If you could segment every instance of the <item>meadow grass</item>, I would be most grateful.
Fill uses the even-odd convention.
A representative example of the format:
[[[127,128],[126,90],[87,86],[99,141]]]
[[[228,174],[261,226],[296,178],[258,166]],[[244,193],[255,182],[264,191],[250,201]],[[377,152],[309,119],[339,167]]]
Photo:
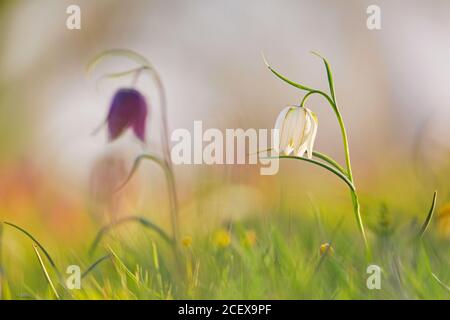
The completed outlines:
[[[60,247],[52,258],[57,268],[53,268],[47,256],[40,254],[46,245],[23,235],[4,225],[3,231],[4,245],[3,260],[4,267],[3,290],[3,299],[251,299],[448,299],[450,295],[447,285],[450,281],[448,240],[439,238],[435,232],[432,221],[424,234],[422,222],[427,220],[427,213],[423,213],[423,221],[408,219],[400,222],[395,213],[382,206],[375,210],[377,214],[368,219],[369,237],[373,253],[373,261],[365,261],[364,246],[358,239],[358,231],[350,221],[324,218],[322,212],[306,215],[282,207],[261,217],[255,216],[228,223],[206,234],[192,235],[192,240],[182,245],[182,267],[176,264],[170,244],[156,233],[138,224],[124,225],[105,237],[91,256],[87,245],[80,246],[74,253]],[[79,264],[83,270],[81,290],[70,290],[66,288],[64,271],[70,264]],[[369,290],[366,285],[367,274],[366,269],[371,262],[382,267],[381,290]],[[333,249],[321,254],[319,248],[322,243],[330,243]],[[19,257],[14,250],[15,246],[21,246]],[[89,237],[91,244],[96,235],[94,231]],[[63,271],[59,277],[57,269]]]

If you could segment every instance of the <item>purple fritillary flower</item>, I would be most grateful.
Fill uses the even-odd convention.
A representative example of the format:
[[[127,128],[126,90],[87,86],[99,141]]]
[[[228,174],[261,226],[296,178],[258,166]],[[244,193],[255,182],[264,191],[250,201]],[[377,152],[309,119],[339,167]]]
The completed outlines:
[[[141,141],[145,143],[146,139],[145,135],[146,131],[146,121],[148,110],[145,98],[139,91],[131,88],[125,88],[117,91],[112,100],[107,118],[107,122],[109,135],[109,140],[112,141],[121,136],[125,130],[131,127],[136,137]]]

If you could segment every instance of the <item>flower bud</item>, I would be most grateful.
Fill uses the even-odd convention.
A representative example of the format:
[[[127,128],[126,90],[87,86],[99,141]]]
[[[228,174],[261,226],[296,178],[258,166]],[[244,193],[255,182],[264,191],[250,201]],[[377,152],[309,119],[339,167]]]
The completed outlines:
[[[306,151],[309,158],[312,158],[313,147],[318,127],[318,121],[316,115],[310,110],[304,107],[293,106],[289,106],[282,110],[277,119],[275,125],[275,129],[278,130],[279,136],[279,144],[274,146],[274,150],[279,153],[287,155],[294,153],[295,156],[302,157]]]
[[[145,97],[140,92],[135,89],[129,88],[125,88],[117,91],[112,100],[107,119],[107,123],[109,136],[109,140],[112,141],[116,139],[122,135],[127,128],[132,128],[135,136],[141,141],[145,143],[146,139],[145,135],[146,133],[146,121],[148,109]]]

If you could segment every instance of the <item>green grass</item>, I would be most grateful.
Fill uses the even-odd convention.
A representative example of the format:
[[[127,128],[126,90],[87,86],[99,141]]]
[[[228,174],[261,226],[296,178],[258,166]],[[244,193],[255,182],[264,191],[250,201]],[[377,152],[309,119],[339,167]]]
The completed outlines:
[[[62,273],[61,280],[55,270],[45,269],[52,264],[45,255],[40,255],[39,251],[44,252],[46,245],[41,242],[42,248],[33,243],[39,239],[24,237],[10,226],[3,225],[3,260],[4,266],[3,299],[55,299],[57,295],[62,299],[446,299],[450,298],[449,242],[436,236],[432,223],[422,237],[417,237],[428,214],[423,214],[423,221],[404,219],[382,206],[372,210],[372,218],[368,220],[370,241],[373,251],[373,262],[365,261],[364,246],[349,214],[343,224],[340,217],[326,218],[323,213],[309,214],[281,208],[263,216],[244,219],[222,226],[231,236],[231,243],[225,247],[218,247],[214,235],[216,230],[195,236],[190,247],[182,247],[182,256],[176,264],[170,244],[157,234],[145,229],[139,224],[123,225],[119,231],[106,235],[92,257],[88,253],[89,243],[95,239],[95,233],[88,235],[86,244],[73,251],[69,248],[59,248],[54,255],[47,249],[48,254]],[[64,285],[65,271],[70,264],[79,264],[84,273],[81,290],[68,290]],[[366,285],[368,263],[375,263],[382,268],[381,290],[369,290]],[[324,255],[319,254],[320,244],[330,241],[334,250]],[[246,233],[249,229],[257,236],[255,243],[245,242]],[[15,246],[20,246],[20,254],[14,253]],[[33,254],[32,242],[38,255]]]

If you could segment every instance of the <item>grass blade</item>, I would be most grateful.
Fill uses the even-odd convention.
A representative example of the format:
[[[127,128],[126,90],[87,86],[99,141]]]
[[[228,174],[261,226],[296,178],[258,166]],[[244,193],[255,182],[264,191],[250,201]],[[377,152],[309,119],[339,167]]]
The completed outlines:
[[[81,279],[83,279],[85,277],[92,271],[102,262],[111,258],[113,256],[110,254],[108,254],[100,258],[96,261],[81,275]]]
[[[439,284],[448,291],[450,292],[450,287],[447,285],[442,281],[432,272],[431,273],[432,277],[436,280],[438,284]]]
[[[111,229],[125,223],[132,222],[137,222],[143,226],[152,230],[156,232],[167,242],[172,245],[174,240],[170,237],[160,228],[148,220],[142,217],[138,216],[131,216],[120,219],[117,221],[101,228],[97,234],[91,246],[89,251],[89,255],[92,255],[95,251],[98,245],[102,239],[104,235],[108,233]]]
[[[115,190],[115,192],[118,192],[123,189],[132,178],[139,168],[140,164],[141,164],[142,160],[148,160],[152,161],[157,164],[165,171],[167,170],[167,167],[164,161],[158,157],[150,154],[142,154],[137,157],[134,161],[132,168],[130,172],[126,178]]]
[[[49,253],[47,251],[34,236],[24,229],[12,223],[5,221],[3,223],[12,227],[16,229],[27,236],[29,238],[40,248],[48,260],[51,265],[57,273],[59,276],[60,274],[60,273],[54,261],[51,257]]]
[[[113,249],[109,247],[109,250],[111,254],[111,257],[115,259],[112,260],[115,262],[116,266],[117,269],[125,273],[125,275],[134,281],[138,288],[141,284],[139,277],[130,270],[125,264],[122,260]]]
[[[51,279],[45,266],[41,256],[38,250],[38,246],[35,244],[33,244],[33,248],[36,254],[42,269],[45,276],[53,292],[58,300],[60,300],[60,297]]]
[[[431,220],[433,216],[434,211],[436,204],[437,195],[437,191],[435,191],[433,195],[432,203],[426,219],[422,226],[418,235],[418,238],[421,239],[425,233],[430,224]]]

